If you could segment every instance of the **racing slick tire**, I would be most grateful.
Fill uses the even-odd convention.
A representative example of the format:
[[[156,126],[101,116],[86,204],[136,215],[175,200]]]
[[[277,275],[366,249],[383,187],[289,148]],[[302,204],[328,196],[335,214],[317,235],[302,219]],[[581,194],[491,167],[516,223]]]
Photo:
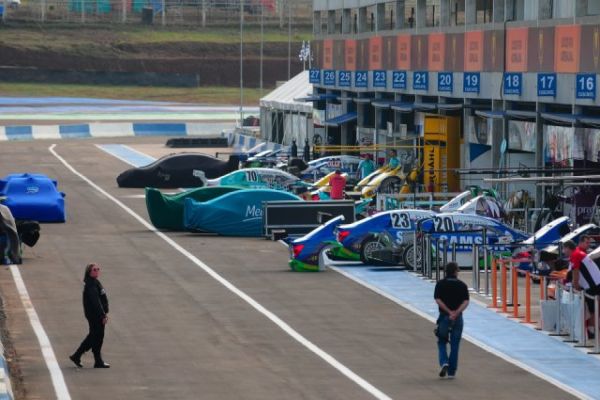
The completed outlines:
[[[404,249],[402,253],[402,262],[405,267],[409,269],[414,269],[415,265],[414,254],[414,244],[408,244]],[[417,264],[420,264],[422,259],[422,249],[419,245],[417,248]]]
[[[363,263],[377,266],[378,265],[386,265],[382,261],[374,259],[370,256],[373,251],[384,249],[384,245],[375,238],[371,236],[363,241],[360,250],[360,258]]]
[[[394,176],[392,176],[383,180],[377,190],[378,193],[382,193],[386,194],[395,193],[397,192],[396,187],[401,185],[402,181],[403,180],[398,177]]]

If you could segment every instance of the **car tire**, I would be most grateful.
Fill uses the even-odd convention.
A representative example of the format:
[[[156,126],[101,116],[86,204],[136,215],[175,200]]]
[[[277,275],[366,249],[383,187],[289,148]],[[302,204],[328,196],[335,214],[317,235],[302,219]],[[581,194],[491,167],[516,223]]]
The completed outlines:
[[[376,265],[380,265],[383,263],[380,261],[374,260],[369,256],[372,251],[383,249],[384,245],[378,241],[375,237],[371,236],[363,241],[360,251],[360,257],[361,261],[365,264]]]
[[[410,269],[414,269],[415,265],[414,260],[414,244],[408,244],[404,249],[402,255],[402,262],[405,267]],[[419,245],[417,248],[417,264],[421,263],[422,257],[422,249]]]
[[[382,182],[379,186],[377,190],[378,193],[382,193],[387,194],[396,193],[396,189],[395,191],[396,186],[401,184],[402,180],[398,177],[394,176],[384,179]]]

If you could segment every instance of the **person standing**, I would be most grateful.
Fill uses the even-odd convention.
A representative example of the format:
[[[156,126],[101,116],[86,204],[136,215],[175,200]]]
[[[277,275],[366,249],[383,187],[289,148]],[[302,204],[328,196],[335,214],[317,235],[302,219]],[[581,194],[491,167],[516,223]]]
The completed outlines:
[[[357,177],[360,181],[361,180],[365,178],[369,175],[375,171],[375,165],[371,158],[371,154],[365,154],[364,160],[363,158],[358,165],[357,172]]]
[[[340,200],[344,199],[344,191],[346,184],[346,178],[342,175],[341,170],[338,169],[330,179],[329,183],[330,187],[330,196],[332,200]]]
[[[81,359],[82,355],[91,349],[95,360],[94,368],[108,368],[111,366],[104,362],[101,355],[101,349],[103,344],[105,329],[108,319],[109,306],[106,292],[102,285],[98,279],[100,274],[100,266],[95,263],[86,265],[84,279],[83,302],[84,313],[89,325],[89,332],[76,351],[69,358],[78,368],[82,368]]]
[[[449,379],[453,379],[457,371],[459,348],[463,327],[463,319],[462,314],[469,304],[469,292],[466,284],[458,279],[458,265],[454,262],[449,262],[445,268],[445,278],[436,284],[434,294],[434,298],[439,307],[439,315],[436,328],[436,335],[438,339],[439,364],[441,368],[439,376],[443,378],[447,375]],[[448,356],[447,348],[448,342],[450,345],[450,356]]]
[[[388,167],[391,169],[395,169],[399,167],[400,165],[400,161],[398,157],[397,156],[397,151],[393,149],[391,150],[390,151],[388,161]]]
[[[10,209],[6,206],[0,203],[0,233],[5,233],[8,239],[6,245],[8,249],[2,249],[2,256],[7,255],[9,259],[9,263],[16,264],[22,264],[21,253],[21,243],[15,220]]]
[[[572,282],[573,288],[580,291],[583,290],[590,296],[595,296],[600,295],[600,268],[580,247],[576,247],[574,241],[568,240],[563,245],[564,254],[570,258],[570,267],[572,275]],[[594,327],[594,313],[599,310],[595,310],[594,300],[586,297],[585,299],[590,316],[586,322],[589,337],[597,333],[593,331]]]

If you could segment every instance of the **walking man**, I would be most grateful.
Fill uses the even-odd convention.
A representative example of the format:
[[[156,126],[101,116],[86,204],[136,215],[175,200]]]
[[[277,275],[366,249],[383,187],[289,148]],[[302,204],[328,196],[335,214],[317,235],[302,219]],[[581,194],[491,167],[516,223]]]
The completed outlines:
[[[445,278],[437,283],[434,292],[434,298],[439,307],[439,315],[436,328],[436,335],[438,339],[439,361],[441,369],[439,375],[442,378],[448,375],[448,379],[454,379],[457,369],[459,348],[463,327],[463,321],[462,314],[469,304],[469,295],[467,285],[458,279],[458,265],[454,262],[449,262],[445,268]],[[448,358],[447,346],[449,342],[450,346],[450,355]]]

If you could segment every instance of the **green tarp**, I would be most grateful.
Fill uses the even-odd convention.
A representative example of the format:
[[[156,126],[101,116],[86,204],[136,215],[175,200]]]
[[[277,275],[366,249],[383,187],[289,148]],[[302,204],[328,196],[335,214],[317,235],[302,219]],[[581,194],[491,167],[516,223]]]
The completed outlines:
[[[152,223],[157,229],[163,229],[180,231],[184,230],[184,204],[186,198],[190,198],[198,202],[205,202],[218,197],[224,194],[239,190],[244,188],[236,186],[217,186],[213,187],[203,187],[189,190],[185,192],[169,195],[161,193],[158,189],[150,188],[146,188],[146,204],[149,216]]]

